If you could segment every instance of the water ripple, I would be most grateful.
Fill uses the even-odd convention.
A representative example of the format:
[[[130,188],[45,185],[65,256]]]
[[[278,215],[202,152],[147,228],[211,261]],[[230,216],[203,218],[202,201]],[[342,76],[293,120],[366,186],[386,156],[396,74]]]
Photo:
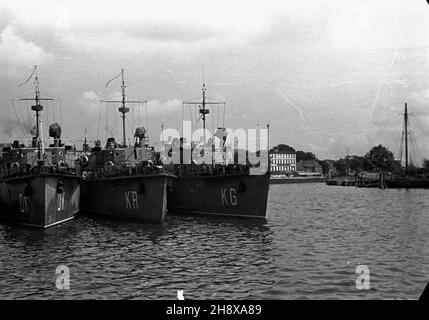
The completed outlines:
[[[140,224],[81,216],[70,222],[45,230],[35,230],[2,223],[0,227],[0,245],[2,256],[0,263],[0,299],[175,299],[178,289],[184,290],[187,299],[418,299],[429,278],[429,249],[427,236],[429,229],[429,190],[387,190],[332,187],[320,184],[272,185],[269,194],[268,217],[267,222],[213,217],[169,216],[163,224]],[[55,285],[55,270],[58,265],[67,265],[70,270],[70,290],[56,290]],[[354,270],[360,263],[370,267],[370,290],[358,290],[355,285],[357,275]]]

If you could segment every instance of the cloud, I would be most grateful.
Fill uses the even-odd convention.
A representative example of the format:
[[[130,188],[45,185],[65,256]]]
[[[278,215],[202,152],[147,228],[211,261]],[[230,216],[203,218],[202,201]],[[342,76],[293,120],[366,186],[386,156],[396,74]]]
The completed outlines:
[[[364,154],[368,151],[371,144],[370,138],[367,133],[362,132],[358,133],[354,132],[342,132],[329,139],[328,151],[325,155],[334,155],[337,157],[343,157],[347,153],[360,155]]]
[[[2,0],[2,6],[16,13],[19,21],[26,24],[55,26],[58,22],[58,16],[61,12],[62,19],[67,21],[67,25],[71,27],[82,26],[130,24],[158,23],[160,21],[168,21],[172,24],[176,25],[209,26],[216,28],[222,26],[245,29],[259,29],[268,22],[262,14],[275,3],[270,6],[259,1],[251,2],[244,0],[219,0],[215,2],[202,2],[198,0],[186,0],[182,1],[170,0],[146,1],[127,0],[117,1],[96,0],[92,1],[83,0],[63,1],[59,2],[55,0],[41,0],[36,3],[27,2],[21,3],[15,0]]]
[[[335,13],[332,19],[330,27],[328,30],[328,34],[332,44],[335,48],[342,49],[353,47],[360,43],[367,38],[367,32],[369,32],[370,28],[369,10],[367,6],[354,7],[350,8],[350,4],[347,4]]]
[[[83,116],[87,116],[89,134],[96,135],[104,126],[109,112],[109,127],[121,126],[117,105],[100,103],[100,99],[117,100],[121,94],[109,95],[120,88],[119,80],[105,89],[103,85],[123,68],[127,69],[127,97],[156,99],[148,102],[148,124],[155,132],[163,121],[165,125],[181,127],[181,101],[176,99],[194,96],[192,87],[200,85],[202,65],[209,85],[223,83],[214,92],[227,102],[227,118],[232,110],[239,116],[234,125],[252,126],[263,121],[272,123],[272,143],[289,143],[313,149],[323,157],[343,156],[347,147],[354,153],[366,152],[371,145],[393,141],[396,136],[395,121],[402,120],[389,107],[402,106],[406,100],[416,113],[418,105],[425,106],[429,101],[429,95],[423,91],[427,86],[428,29],[424,14],[427,4],[422,0],[418,6],[386,1],[376,5],[368,0],[359,2],[333,0],[320,2],[315,0],[297,1],[272,0],[249,3],[244,0],[220,0],[215,2],[160,0],[123,1],[43,0],[33,3],[28,1],[2,0],[0,7],[0,67],[5,71],[4,64],[24,64],[28,71],[20,70],[16,81],[1,80],[0,96],[4,100],[24,93],[14,85],[24,80],[34,62],[29,56],[44,59],[51,51],[56,59],[43,71],[47,90],[61,93],[66,111],[74,116],[67,117],[71,132],[81,137],[84,123]],[[384,79],[373,120],[369,117],[379,84]],[[126,121],[135,122],[140,109],[131,106]],[[279,86],[287,96],[286,105],[272,88]],[[299,108],[304,112],[307,130],[296,128],[302,123]],[[376,121],[384,115],[393,118],[392,123]],[[394,53],[401,38],[406,42]],[[140,113],[145,116],[143,104]]]
[[[82,97],[87,100],[94,101],[98,100],[101,98],[93,91],[87,91],[82,94]]]
[[[230,49],[245,46],[251,35],[232,30],[216,30],[200,28],[185,28],[178,26],[173,27],[169,26],[158,26],[156,32],[152,32],[153,26],[140,27],[139,32],[125,28],[94,30],[72,30],[61,36],[61,41],[64,46],[73,50],[105,55],[135,56],[143,54],[154,57],[167,56],[182,61],[193,61],[193,58],[203,53],[226,51]]]
[[[13,27],[9,25],[0,32],[0,64],[12,66],[28,66],[36,64],[42,64],[52,58],[52,54],[47,52],[42,48],[33,43],[22,38],[17,35]]]
[[[82,94],[81,104],[83,105],[88,112],[92,112],[100,110],[99,109],[99,104],[100,98],[98,94],[91,90],[92,91],[87,91]]]
[[[148,104],[148,113],[152,114],[152,115],[156,114],[157,115],[162,115],[174,112],[177,112],[182,106],[182,101],[178,99],[170,99],[165,102],[162,102],[158,100],[152,100],[148,101],[147,106]]]
[[[412,100],[413,99],[420,104],[425,104],[429,103],[429,88],[422,88],[421,90],[413,92],[411,95]]]
[[[79,0],[58,4],[57,1],[44,0],[36,5],[28,4],[22,5],[13,1],[5,0],[3,6],[15,15],[14,24],[24,29],[41,30],[55,35],[54,39],[68,48],[81,52],[87,52],[99,54],[114,54],[127,55],[168,53],[179,59],[189,60],[185,56],[193,56],[199,52],[217,49],[223,50],[245,44],[251,37],[268,28],[271,24],[270,13],[274,8],[258,2],[252,3],[242,0],[233,1],[219,0],[214,3],[203,3],[198,0],[177,1],[173,0],[162,0],[153,2],[123,0],[119,3],[111,1],[85,1]]]
[[[127,34],[121,31],[111,31],[113,32],[99,34],[97,33],[88,34],[70,33],[62,37],[61,41],[67,46],[72,49],[80,51],[92,52],[100,54],[106,53],[133,55],[142,53],[155,54],[166,50],[173,51],[178,50],[183,48],[183,45],[178,41],[174,40],[162,41],[158,41],[150,39],[138,38]]]

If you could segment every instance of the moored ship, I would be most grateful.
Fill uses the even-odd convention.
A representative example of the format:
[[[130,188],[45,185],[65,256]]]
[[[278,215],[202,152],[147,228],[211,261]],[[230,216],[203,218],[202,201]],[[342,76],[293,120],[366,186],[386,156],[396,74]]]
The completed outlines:
[[[126,107],[127,103],[134,103],[125,99],[125,86],[123,69],[120,74],[122,77],[122,99],[119,111],[122,115],[123,123],[123,139],[122,144],[117,143],[114,138],[109,138],[103,149],[98,141],[88,156],[81,156],[82,180],[82,209],[87,212],[117,218],[123,218],[151,222],[163,222],[167,212],[167,187],[173,175],[164,172],[162,168],[155,165],[155,150],[149,146],[145,128],[141,127],[136,129],[134,146],[126,146],[126,139],[125,118],[130,109]]]
[[[35,74],[35,97],[30,99],[19,99],[36,102],[31,108],[36,114],[36,129],[31,143],[28,147],[16,140],[10,145],[2,147],[1,158],[0,201],[1,210],[0,217],[18,223],[30,226],[46,228],[71,219],[80,210],[80,180],[75,167],[75,155],[72,147],[61,144],[61,127],[56,123],[50,126],[49,133],[54,140],[53,144],[45,148],[43,144],[42,131],[42,123],[40,115],[43,109],[41,101],[53,100],[53,98],[44,98],[40,97],[38,77],[35,68],[32,75],[27,81]]]
[[[245,168],[241,169],[233,169],[222,172],[205,175],[197,173],[183,173],[181,174],[176,171],[177,178],[173,180],[173,184],[168,196],[168,209],[170,213],[179,213],[204,214],[258,218],[266,218],[266,212],[268,192],[269,175],[250,175],[248,171]]]
[[[245,151],[246,159],[242,164],[238,160],[238,150],[234,149],[233,162],[226,160],[226,151],[227,130],[223,127],[218,127],[214,135],[206,141],[206,116],[209,112],[208,105],[219,105],[219,102],[211,102],[206,100],[206,91],[205,84],[203,84],[202,95],[202,101],[194,102],[190,101],[184,102],[184,105],[198,105],[202,120],[204,136],[203,145],[199,146],[192,141],[190,145],[186,146],[183,136],[179,141],[172,141],[171,145],[166,146],[170,155],[179,149],[180,164],[173,163],[167,164],[167,168],[176,175],[168,196],[168,207],[169,213],[186,214],[206,214],[228,216],[259,218],[265,218],[266,214],[269,185],[269,172],[268,159],[265,164],[260,163],[256,173],[251,171],[255,169],[248,161],[247,157],[249,152]],[[192,154],[204,154],[211,153],[202,163],[192,158]],[[187,151],[191,158],[189,164],[184,161]],[[214,137],[218,138],[220,145],[215,147]],[[174,148],[179,143],[179,147]]]
[[[409,119],[408,108],[407,103],[405,103],[404,110],[404,126],[402,134],[403,145],[401,142],[400,160],[401,162],[402,154],[402,146],[404,146],[404,171],[400,174],[392,174],[386,181],[387,187],[392,188],[429,188],[429,177],[427,173],[418,175],[415,169],[413,173],[411,171],[410,168],[412,164],[411,159],[411,154],[409,148],[409,136],[413,137],[413,136],[409,127]],[[411,144],[415,146],[415,142]]]

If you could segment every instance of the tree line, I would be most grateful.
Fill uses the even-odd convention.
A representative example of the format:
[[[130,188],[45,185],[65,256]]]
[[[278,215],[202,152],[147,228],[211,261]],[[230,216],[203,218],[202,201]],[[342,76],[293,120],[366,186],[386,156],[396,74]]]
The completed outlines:
[[[285,144],[280,144],[271,149],[271,151],[278,151],[288,153],[295,153],[297,162],[304,160],[314,160],[322,166],[323,173],[326,174],[333,171],[338,175],[344,175],[364,171],[386,171],[399,174],[404,171],[399,160],[395,160],[394,155],[388,148],[380,144],[380,145],[372,147],[365,155],[361,156],[357,155],[349,156],[335,160],[319,160],[316,155],[311,152],[297,151],[292,147]],[[424,159],[423,164],[421,167],[410,164],[408,166],[408,174],[414,174],[429,173],[429,159]]]

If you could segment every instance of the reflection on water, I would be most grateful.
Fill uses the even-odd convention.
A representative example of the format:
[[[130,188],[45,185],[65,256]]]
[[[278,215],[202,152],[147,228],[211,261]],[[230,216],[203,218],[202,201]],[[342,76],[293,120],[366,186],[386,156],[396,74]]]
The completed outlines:
[[[427,237],[429,229],[429,190],[387,190],[332,187],[319,184],[271,185],[267,221],[215,217],[169,216],[163,224],[145,224],[92,217],[80,216],[70,222],[44,230],[34,229],[0,223],[0,245],[2,256],[0,263],[0,298],[135,299],[175,299],[178,289],[184,290],[185,299],[218,299],[377,298],[418,298],[429,279],[429,249]],[[67,265],[70,270],[70,290],[59,291],[55,287],[55,270],[58,265]],[[366,264],[370,269],[370,290],[359,290],[354,286],[357,275],[354,270],[358,264]]]

